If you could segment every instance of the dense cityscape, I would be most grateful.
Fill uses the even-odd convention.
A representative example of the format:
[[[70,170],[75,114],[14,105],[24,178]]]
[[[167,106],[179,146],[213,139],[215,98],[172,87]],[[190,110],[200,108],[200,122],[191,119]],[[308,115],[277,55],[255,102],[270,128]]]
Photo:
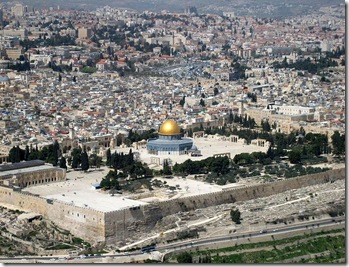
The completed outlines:
[[[202,11],[194,5],[183,6],[182,12],[142,10],[102,6],[92,10],[70,9],[61,6],[39,7],[9,2],[0,9],[0,201],[2,215],[1,226],[1,262],[80,262],[164,262],[237,263],[296,262],[323,263],[346,262],[343,221],[345,208],[345,21],[345,4],[323,5],[300,14],[262,17],[247,13],[245,7],[235,13],[232,7]],[[226,252],[228,257],[220,257],[212,251],[229,247],[216,241],[206,241],[220,231],[222,237],[236,234],[236,245],[269,242],[271,248],[291,236],[277,227],[270,236],[267,225],[301,225],[305,219],[313,221],[299,235],[328,231],[333,238],[328,247],[283,258],[277,254],[263,257],[250,255],[242,248],[245,258]],[[280,206],[279,217],[269,210]],[[327,220],[332,224],[321,229],[320,223]],[[258,233],[253,241],[253,231]]]

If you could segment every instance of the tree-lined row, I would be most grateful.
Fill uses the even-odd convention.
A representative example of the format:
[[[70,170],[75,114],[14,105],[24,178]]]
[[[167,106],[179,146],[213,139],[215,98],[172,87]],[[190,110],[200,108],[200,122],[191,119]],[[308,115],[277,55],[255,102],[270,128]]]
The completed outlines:
[[[26,145],[25,149],[21,149],[19,146],[15,146],[10,149],[9,154],[9,161],[12,163],[23,161],[34,160],[38,159],[50,163],[54,166],[58,166],[58,161],[61,154],[58,142],[56,140],[54,143],[47,146],[42,147],[39,151],[37,144],[34,148],[32,144],[30,146]]]
[[[338,66],[338,63],[334,60],[328,57],[321,57],[323,58],[313,60],[308,57],[309,58],[307,58],[303,60],[299,60],[293,63],[288,63],[286,58],[281,62],[275,62],[273,63],[273,67],[277,69],[284,68],[290,68],[298,70],[305,70],[309,72],[310,73],[314,74],[325,68]]]
[[[108,167],[113,168],[116,173],[118,170],[123,172],[126,176],[128,175],[132,178],[141,178],[145,177],[152,176],[152,172],[149,168],[146,163],[142,163],[139,161],[135,160],[134,155],[131,148],[128,154],[121,153],[117,153],[116,150],[112,155],[110,149],[107,150],[107,155],[106,164]]]
[[[210,157],[200,161],[193,161],[189,159],[184,162],[180,164],[176,163],[173,167],[172,170],[174,174],[200,174],[205,173],[212,172],[218,175],[223,175],[229,172],[229,164],[230,166],[229,158],[226,156],[222,157]]]

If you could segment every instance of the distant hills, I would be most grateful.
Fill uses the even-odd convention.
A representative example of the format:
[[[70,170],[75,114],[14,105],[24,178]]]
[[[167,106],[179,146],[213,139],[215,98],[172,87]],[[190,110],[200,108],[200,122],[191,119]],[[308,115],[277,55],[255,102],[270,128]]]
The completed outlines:
[[[344,4],[344,0],[289,0],[285,1],[273,0],[190,0],[22,0],[18,1],[8,0],[3,0],[2,3],[6,5],[12,5],[15,3],[19,3],[37,8],[45,8],[52,7],[56,8],[58,6],[63,9],[94,10],[98,7],[109,6],[113,7],[133,9],[139,11],[148,10],[158,12],[163,10],[167,10],[173,12],[183,12],[186,7],[191,6],[195,6],[199,13],[216,13],[220,14],[224,11],[232,11],[239,15],[262,17],[285,17],[304,14],[310,11],[315,11],[322,6]]]

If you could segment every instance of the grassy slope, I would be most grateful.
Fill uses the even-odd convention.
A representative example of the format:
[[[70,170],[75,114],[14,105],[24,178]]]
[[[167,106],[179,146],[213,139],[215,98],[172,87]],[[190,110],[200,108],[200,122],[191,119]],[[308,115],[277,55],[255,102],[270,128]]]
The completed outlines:
[[[203,258],[209,256],[212,263],[306,263],[327,263],[344,262],[346,249],[345,248],[345,229],[340,229],[325,231],[309,234],[294,236],[295,237],[256,243],[243,244],[225,248],[203,251],[192,253],[194,261],[198,262],[200,257]]]

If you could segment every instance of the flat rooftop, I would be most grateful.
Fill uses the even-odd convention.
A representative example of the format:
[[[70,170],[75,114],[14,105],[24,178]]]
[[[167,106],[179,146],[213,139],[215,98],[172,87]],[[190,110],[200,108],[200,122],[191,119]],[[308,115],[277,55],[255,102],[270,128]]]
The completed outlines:
[[[76,206],[81,207],[87,207],[104,212],[106,212],[148,204],[149,203],[137,200],[133,200],[122,194],[115,194],[112,196],[105,191],[100,190],[94,190],[91,185],[101,181],[108,171],[106,167],[103,167],[103,169],[92,171],[85,173],[78,171],[67,172],[67,179],[69,180],[58,182],[28,187],[22,190],[23,191],[39,195],[44,198],[48,199],[57,200],[68,203],[72,203]]]
[[[11,170],[26,168],[43,165],[45,165],[45,161],[39,160],[31,160],[29,161],[24,161],[15,163],[11,163],[1,164],[0,167],[0,172]]]
[[[25,173],[38,171],[43,170],[57,169],[59,167],[55,167],[51,165],[39,165],[41,166],[29,167],[18,169],[14,169],[5,171],[1,171],[0,173],[0,177],[4,177],[4,176],[20,174]]]

